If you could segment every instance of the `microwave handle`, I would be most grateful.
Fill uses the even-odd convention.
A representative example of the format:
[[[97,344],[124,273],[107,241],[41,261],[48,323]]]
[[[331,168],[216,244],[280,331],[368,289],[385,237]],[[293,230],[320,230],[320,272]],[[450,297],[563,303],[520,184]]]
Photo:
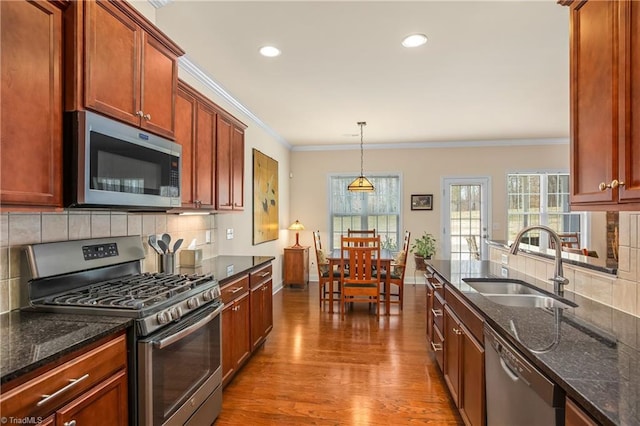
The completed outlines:
[[[161,349],[165,348],[191,334],[195,332],[204,326],[212,320],[219,315],[223,308],[223,306],[221,306],[197,322],[174,334],[158,341],[154,341],[153,344],[156,348]]]

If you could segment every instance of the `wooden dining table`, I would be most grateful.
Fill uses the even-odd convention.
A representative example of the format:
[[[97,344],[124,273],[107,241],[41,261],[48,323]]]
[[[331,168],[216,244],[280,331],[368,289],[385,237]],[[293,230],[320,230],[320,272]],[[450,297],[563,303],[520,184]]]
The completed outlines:
[[[381,249],[380,254],[380,266],[382,270],[386,271],[385,278],[383,282],[383,289],[385,296],[384,302],[385,304],[385,314],[390,315],[390,291],[391,263],[395,260],[394,255],[390,250],[385,249]],[[341,267],[343,262],[341,253],[341,249],[334,249],[327,258],[329,265],[330,274],[334,269],[334,267]],[[330,281],[329,302],[329,313],[333,313],[333,304],[334,300],[333,295],[333,291],[334,281]]]

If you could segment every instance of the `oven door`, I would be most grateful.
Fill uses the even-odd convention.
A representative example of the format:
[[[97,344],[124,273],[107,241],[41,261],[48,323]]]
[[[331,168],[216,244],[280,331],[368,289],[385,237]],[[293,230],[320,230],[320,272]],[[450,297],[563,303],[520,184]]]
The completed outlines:
[[[204,416],[212,422],[220,411],[222,398],[221,337],[221,318],[222,306],[210,305],[190,315],[152,335],[142,338],[138,342],[138,389],[140,425],[182,425]]]

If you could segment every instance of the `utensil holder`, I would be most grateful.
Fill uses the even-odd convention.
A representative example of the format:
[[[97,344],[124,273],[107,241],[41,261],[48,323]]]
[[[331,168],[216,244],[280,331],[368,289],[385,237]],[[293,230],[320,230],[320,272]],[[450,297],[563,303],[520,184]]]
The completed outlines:
[[[160,272],[167,274],[175,274],[175,257],[174,253],[166,253],[161,255],[160,256]]]

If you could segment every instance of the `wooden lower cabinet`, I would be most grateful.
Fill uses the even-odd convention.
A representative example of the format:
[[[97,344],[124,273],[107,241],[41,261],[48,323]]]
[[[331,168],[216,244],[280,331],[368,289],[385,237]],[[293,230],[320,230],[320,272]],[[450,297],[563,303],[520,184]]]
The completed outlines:
[[[444,347],[445,359],[443,371],[446,383],[465,423],[469,425],[485,425],[485,401],[484,348],[474,337],[467,327],[461,321],[451,309],[449,305],[444,306],[444,322],[445,326],[444,337]]]
[[[250,274],[251,290],[251,349],[254,350],[263,343],[273,327],[272,298],[272,266],[269,265],[261,269]]]
[[[567,396],[566,400],[565,411],[565,426],[597,426],[600,424],[592,419],[579,405],[569,398]]]
[[[57,411],[55,417],[56,421],[55,424],[60,426],[65,425],[86,425],[90,424],[121,425],[127,424],[128,420],[127,397],[127,375],[125,371],[122,371],[108,379]]]
[[[309,281],[309,249],[308,245],[303,247],[289,247],[284,249],[284,285],[290,286],[295,285],[306,286]]]
[[[250,331],[249,300],[249,293],[245,292],[232,302],[226,305],[222,313],[222,351],[223,385],[226,385],[249,357],[251,352]]]
[[[0,411],[3,417],[21,419],[27,417],[45,418],[42,424],[60,426],[64,425],[103,424],[116,425],[127,424],[129,420],[127,353],[126,337],[123,331],[116,336],[107,338],[90,348],[67,355],[62,363],[51,367],[45,366],[34,372],[29,377],[16,379],[22,381],[14,386],[11,381],[2,386],[0,397]]]

